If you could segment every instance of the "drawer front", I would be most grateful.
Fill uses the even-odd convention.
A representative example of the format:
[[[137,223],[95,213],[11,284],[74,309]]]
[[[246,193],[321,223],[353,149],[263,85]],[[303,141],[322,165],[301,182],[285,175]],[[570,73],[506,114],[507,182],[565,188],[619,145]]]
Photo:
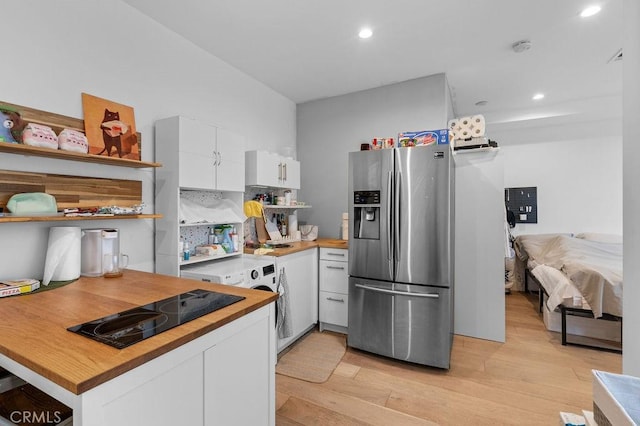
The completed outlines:
[[[345,294],[348,294],[348,268],[346,262],[342,262],[322,260],[320,261],[319,280],[319,287],[321,291],[327,291]]]
[[[321,291],[319,299],[319,320],[322,322],[347,327],[348,323],[348,296],[345,294]]]
[[[348,250],[343,249],[320,248],[320,260],[330,260],[348,262]]]

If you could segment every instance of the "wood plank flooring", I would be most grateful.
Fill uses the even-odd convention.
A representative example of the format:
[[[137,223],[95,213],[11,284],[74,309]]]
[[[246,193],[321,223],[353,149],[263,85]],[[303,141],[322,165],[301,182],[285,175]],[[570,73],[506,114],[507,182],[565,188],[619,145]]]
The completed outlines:
[[[622,355],[584,348],[561,345],[560,334],[547,331],[537,310],[537,297],[515,292],[506,296],[506,343],[500,343],[455,335],[450,370],[446,371],[397,361],[349,348],[333,374],[325,383],[315,384],[276,374],[276,425],[283,425],[497,425],[559,425],[559,411],[579,413],[584,409],[592,410],[591,368],[621,373]]]

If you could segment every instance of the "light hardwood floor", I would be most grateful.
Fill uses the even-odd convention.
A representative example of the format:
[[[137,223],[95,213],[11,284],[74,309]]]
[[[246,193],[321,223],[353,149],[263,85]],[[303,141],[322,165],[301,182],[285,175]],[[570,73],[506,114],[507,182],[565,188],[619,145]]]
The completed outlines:
[[[449,371],[419,366],[349,349],[327,382],[315,384],[280,375],[276,375],[276,421],[277,425],[449,425],[558,425],[560,411],[579,413],[584,409],[592,410],[591,368],[617,373],[621,373],[621,355],[584,348],[561,345],[560,335],[546,330],[537,309],[537,298],[519,293],[506,295],[506,344],[455,335]]]

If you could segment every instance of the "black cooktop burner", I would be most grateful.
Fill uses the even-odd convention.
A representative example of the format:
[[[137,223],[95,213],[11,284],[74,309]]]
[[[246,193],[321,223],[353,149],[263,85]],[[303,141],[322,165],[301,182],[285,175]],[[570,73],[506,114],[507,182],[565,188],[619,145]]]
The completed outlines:
[[[88,322],[68,328],[68,330],[84,336],[120,349],[126,347],[179,325],[220,309],[244,299],[244,297],[226,294],[201,289],[197,289],[185,293]]]

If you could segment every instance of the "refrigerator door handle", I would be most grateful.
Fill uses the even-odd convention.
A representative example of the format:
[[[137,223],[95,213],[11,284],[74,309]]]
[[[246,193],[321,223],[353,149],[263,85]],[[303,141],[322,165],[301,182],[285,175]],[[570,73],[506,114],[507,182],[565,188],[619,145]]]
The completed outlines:
[[[401,291],[393,290],[382,289],[365,285],[359,284],[355,284],[355,287],[360,289],[389,294],[403,296],[413,297],[430,298],[437,299],[440,297],[438,293],[414,293]]]
[[[392,269],[393,253],[392,254],[393,246],[391,223],[387,227],[387,258],[389,262],[390,274],[393,277]],[[389,170],[388,174],[387,185],[387,193],[390,199],[387,203],[387,220],[392,220],[392,205],[391,198],[393,183],[393,172]]]
[[[401,196],[402,174],[401,172],[397,172],[395,177],[394,200],[395,205],[394,220],[394,259],[396,263],[402,258],[401,253],[402,242],[401,241],[401,207]]]

